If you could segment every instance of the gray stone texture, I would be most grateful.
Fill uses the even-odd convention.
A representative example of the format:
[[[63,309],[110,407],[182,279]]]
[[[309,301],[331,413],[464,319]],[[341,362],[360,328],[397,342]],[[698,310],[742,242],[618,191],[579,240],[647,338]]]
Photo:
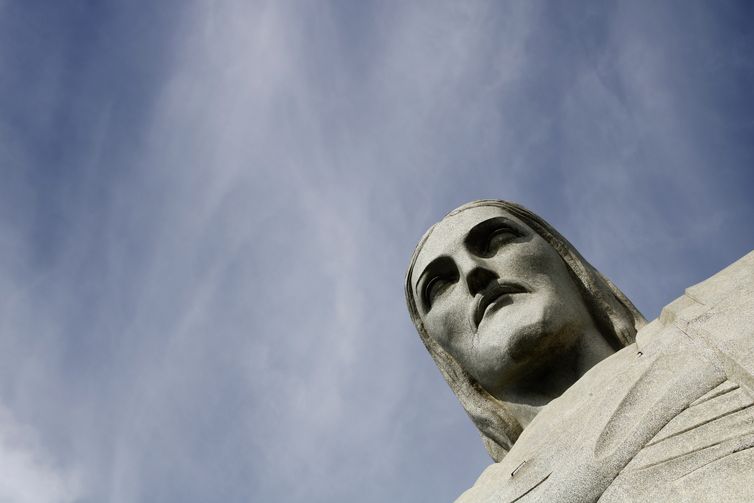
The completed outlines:
[[[517,337],[517,320],[527,316],[583,316],[584,310],[574,307],[559,311],[550,305],[546,284],[536,282],[537,271],[506,266],[534,249],[532,244],[552,228],[541,228],[538,217],[497,206],[493,211],[476,211],[486,204],[473,203],[462,219],[449,215],[450,225],[436,227],[436,240],[425,237],[417,248],[407,278],[407,295],[410,311],[422,289],[419,279],[423,266],[437,257],[449,257],[455,265],[445,290],[435,289],[436,306],[414,306],[412,315],[422,338],[449,383],[480,430],[490,453],[497,459],[457,501],[461,503],[504,502],[754,502],[754,288],[754,251],[704,282],[687,289],[684,295],[664,308],[659,318],[647,324],[615,287],[601,276],[590,279],[589,265],[575,251],[578,263],[569,262],[572,248],[559,234],[545,239],[566,262],[594,321],[601,319],[594,306],[624,313],[604,313],[604,319],[632,320],[639,332],[611,340],[620,349],[580,372],[578,362],[592,361],[579,355],[591,349],[581,342],[591,328],[620,327],[620,323],[539,324],[559,333],[527,339],[540,344],[552,344],[547,351],[556,356],[541,367],[526,359],[504,365],[523,365],[539,372],[496,381],[493,375],[480,374],[476,363],[468,364],[476,374],[469,373],[457,360],[480,354],[453,344],[452,337],[482,337],[475,332],[447,332],[435,318],[451,307],[479,302],[469,285],[476,267],[490,270],[493,286],[505,281],[527,285],[525,292],[510,292],[497,309],[505,318],[488,308],[482,319],[497,331],[506,330],[506,338]],[[467,234],[498,212],[529,228],[482,260],[469,253]],[[568,380],[565,391],[550,400],[540,401],[551,375]],[[500,421],[491,427],[485,407],[493,409]],[[488,387],[497,386],[493,393],[479,385],[478,375],[482,375]],[[617,301],[590,299],[614,294]],[[528,390],[511,394],[506,387]],[[580,327],[564,333],[560,326]],[[492,345],[490,352],[511,346]]]

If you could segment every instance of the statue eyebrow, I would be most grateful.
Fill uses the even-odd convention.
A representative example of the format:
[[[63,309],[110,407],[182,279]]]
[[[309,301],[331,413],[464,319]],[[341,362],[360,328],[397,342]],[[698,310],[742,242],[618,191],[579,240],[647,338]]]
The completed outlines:
[[[507,227],[515,231],[520,228],[514,222],[507,218],[502,216],[496,216],[488,219],[475,225],[468,233],[464,241],[464,246],[470,251],[476,254],[483,250],[488,238],[490,234],[498,230],[502,227]]]

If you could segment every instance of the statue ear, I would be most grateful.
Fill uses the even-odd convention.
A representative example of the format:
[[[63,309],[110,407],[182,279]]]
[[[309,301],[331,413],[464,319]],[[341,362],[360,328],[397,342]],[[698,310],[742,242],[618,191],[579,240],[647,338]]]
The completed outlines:
[[[484,446],[488,453],[491,457],[496,463],[501,461],[508,454],[508,450],[487,436],[483,432],[480,435],[482,439]]]

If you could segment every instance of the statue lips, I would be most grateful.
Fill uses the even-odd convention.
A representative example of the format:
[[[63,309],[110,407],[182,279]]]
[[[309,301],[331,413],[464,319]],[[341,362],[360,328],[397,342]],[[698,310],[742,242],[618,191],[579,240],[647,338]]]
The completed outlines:
[[[478,328],[489,307],[493,305],[503,297],[511,294],[527,292],[527,289],[520,285],[509,283],[496,282],[489,287],[476,297],[476,300],[472,314],[472,320],[474,328]]]

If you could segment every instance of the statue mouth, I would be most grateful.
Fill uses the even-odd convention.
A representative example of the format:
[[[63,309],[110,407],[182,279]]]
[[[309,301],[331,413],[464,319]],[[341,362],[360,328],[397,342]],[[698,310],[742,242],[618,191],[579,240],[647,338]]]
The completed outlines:
[[[481,293],[476,296],[472,317],[473,326],[476,330],[490,308],[509,295],[514,294],[527,292],[528,290],[521,285],[510,283],[495,282]]]

